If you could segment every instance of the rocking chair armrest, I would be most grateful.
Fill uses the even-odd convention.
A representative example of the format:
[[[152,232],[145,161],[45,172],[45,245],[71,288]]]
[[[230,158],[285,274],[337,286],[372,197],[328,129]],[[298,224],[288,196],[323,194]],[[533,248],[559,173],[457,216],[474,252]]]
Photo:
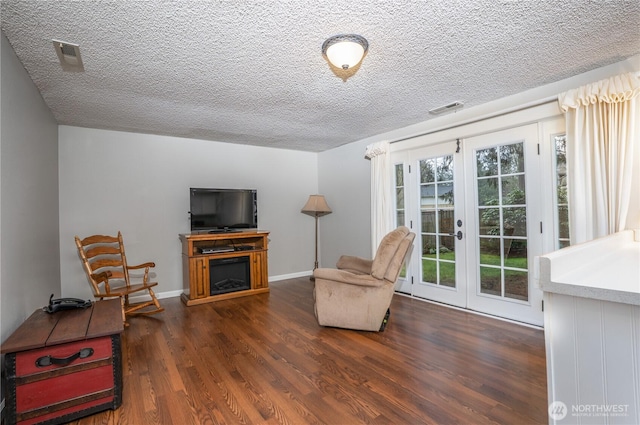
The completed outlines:
[[[104,282],[105,286],[105,290],[107,294],[110,292],[109,278],[113,275],[111,271],[104,271],[106,272],[102,272],[95,274],[91,274],[91,276],[98,284],[102,282]]]
[[[146,268],[151,268],[155,267],[155,263],[153,262],[147,262],[137,265],[130,266],[132,265],[127,265],[127,269],[131,269],[132,270]]]
[[[143,283],[146,284],[149,282],[149,269],[155,267],[155,263],[153,262],[148,262],[137,265],[131,266],[127,265],[127,270],[144,269]]]

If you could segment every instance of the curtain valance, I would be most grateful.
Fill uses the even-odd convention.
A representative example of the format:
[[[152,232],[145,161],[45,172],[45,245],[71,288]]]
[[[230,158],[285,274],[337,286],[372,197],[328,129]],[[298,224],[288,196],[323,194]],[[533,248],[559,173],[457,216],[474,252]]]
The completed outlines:
[[[599,102],[606,103],[618,103],[630,100],[640,95],[640,79],[633,73],[627,73],[586,85],[580,87],[560,94],[559,99],[560,108],[566,113],[570,108],[575,109],[584,106],[592,105]]]
[[[389,150],[389,142],[385,141],[371,144],[366,147],[365,156],[368,160],[378,156],[386,154]]]

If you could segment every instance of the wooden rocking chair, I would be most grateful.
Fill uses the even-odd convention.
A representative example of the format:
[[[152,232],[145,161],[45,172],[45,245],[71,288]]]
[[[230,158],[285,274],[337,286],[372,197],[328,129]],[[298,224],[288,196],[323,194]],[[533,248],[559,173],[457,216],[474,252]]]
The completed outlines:
[[[127,263],[121,232],[117,236],[93,235],[81,240],[77,235],[74,239],[84,267],[96,299],[113,298],[118,296],[121,300],[123,320],[127,326],[127,316],[155,314],[164,311],[151,288],[157,285],[157,282],[149,282],[149,269],[155,267],[155,263],[149,262],[129,267]],[[133,304],[129,304],[129,295],[134,294],[144,295],[146,291],[152,300]],[[129,270],[144,270],[141,283],[131,284]]]

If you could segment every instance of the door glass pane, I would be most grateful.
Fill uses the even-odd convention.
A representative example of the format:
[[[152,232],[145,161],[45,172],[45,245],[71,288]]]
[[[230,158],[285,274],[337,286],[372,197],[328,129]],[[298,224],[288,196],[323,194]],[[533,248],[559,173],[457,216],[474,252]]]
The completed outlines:
[[[405,218],[404,211],[397,211],[396,218],[396,222],[399,223],[403,223],[405,222]]]
[[[568,206],[564,206],[559,206],[558,209],[559,233],[560,242],[566,242],[568,247],[569,241],[569,225]]]
[[[553,137],[553,141],[555,150],[556,174],[555,178],[556,184],[557,215],[558,233],[557,248],[562,248],[570,245],[569,232],[569,219],[567,191],[567,174],[566,151],[566,135],[562,134]]]
[[[422,221],[422,232],[435,233],[436,231],[436,210],[431,210],[427,211],[421,211]]]
[[[500,174],[502,175],[516,173],[520,173],[524,171],[524,154],[523,150],[524,146],[523,143],[516,143],[507,145],[500,146]]]
[[[395,172],[396,204],[396,226],[405,226],[404,217],[404,212],[405,208],[404,203],[404,168],[402,164],[397,164],[394,166]]]
[[[439,263],[440,269],[440,285],[450,287],[455,287],[455,263],[442,261]]]
[[[495,265],[500,266],[501,264],[500,248],[501,242],[500,238],[494,238],[496,237],[489,238],[482,237],[480,240],[480,264],[485,265]]]
[[[451,236],[440,236],[439,253],[439,260],[455,261],[455,238]]]
[[[505,268],[504,272],[505,278],[505,297],[524,301],[528,301],[528,275],[526,271],[509,270]]]
[[[402,187],[396,187],[396,209],[399,210],[403,210],[404,208],[404,188]]]
[[[508,207],[503,209],[503,227],[504,229],[503,234],[507,236],[526,236],[526,207]]]
[[[422,255],[422,282],[449,287],[455,287],[455,239],[452,235],[455,229],[454,206],[455,208],[453,173],[453,154],[419,161],[420,177],[420,200]]]
[[[435,167],[436,163],[435,159],[426,160],[420,161],[420,183],[429,183],[435,181]]]
[[[525,203],[525,198],[524,175],[519,176],[513,176],[505,177],[501,179],[502,185],[502,197],[504,205],[521,205]]]
[[[499,197],[498,177],[488,178],[478,179],[478,205],[483,206],[495,205]]]
[[[435,235],[428,235],[422,234],[422,282],[437,284],[438,280],[437,275],[437,244]]]
[[[396,211],[396,226],[400,226],[405,225],[405,198],[404,175],[404,169],[403,164],[396,164],[394,168],[395,168],[395,182],[394,182],[396,197],[395,203]]]
[[[422,281],[426,283],[437,284],[438,280],[437,275],[437,261],[433,260],[425,259],[423,257],[422,266]]]
[[[501,296],[501,269],[493,267],[480,267],[480,289],[481,293],[490,295]]]
[[[501,227],[500,208],[485,208],[479,210],[479,235],[501,235]]]
[[[421,208],[431,208],[435,207],[436,203],[436,183],[426,184],[421,185]]]
[[[436,235],[422,235],[422,254],[424,258],[437,259],[437,252]]]
[[[488,176],[498,175],[497,148],[489,148],[487,149],[479,150],[476,155],[477,165],[477,177]]]
[[[453,157],[450,155],[447,156],[444,156],[436,159],[437,169],[437,180],[441,182],[444,181],[453,181]]]
[[[524,158],[524,143],[520,142],[476,151],[478,204],[477,208],[480,282],[480,293],[524,301],[528,301],[528,269],[526,200]]]
[[[503,242],[504,244],[504,263],[505,267],[515,267],[526,270],[528,268],[527,259],[527,241],[523,239],[504,238]]]
[[[403,164],[396,164],[394,168],[395,168],[395,182],[394,182],[396,197],[395,208],[396,206],[396,226],[400,226],[405,225],[405,198],[404,175],[404,168]],[[402,278],[406,278],[406,265],[403,265],[402,269],[399,276]]]
[[[438,207],[453,207],[453,182],[447,182],[443,183],[438,183]]]
[[[439,226],[438,228],[440,233],[450,234],[454,233],[454,211],[450,209],[441,209],[438,211],[439,221]]]
[[[404,180],[403,165],[401,164],[396,164],[395,167],[395,174],[396,182],[395,180],[396,187],[403,187],[404,185]]]

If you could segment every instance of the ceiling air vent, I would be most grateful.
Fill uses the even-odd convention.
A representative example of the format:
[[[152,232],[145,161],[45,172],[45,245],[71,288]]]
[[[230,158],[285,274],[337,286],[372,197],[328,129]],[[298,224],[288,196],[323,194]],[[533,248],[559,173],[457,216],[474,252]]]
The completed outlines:
[[[447,112],[456,110],[461,108],[465,105],[461,102],[453,102],[451,103],[440,107],[434,108],[428,111],[430,114],[437,115]]]
[[[56,40],[52,40],[57,55],[63,70],[70,72],[83,72],[84,68],[79,49],[79,45]]]

